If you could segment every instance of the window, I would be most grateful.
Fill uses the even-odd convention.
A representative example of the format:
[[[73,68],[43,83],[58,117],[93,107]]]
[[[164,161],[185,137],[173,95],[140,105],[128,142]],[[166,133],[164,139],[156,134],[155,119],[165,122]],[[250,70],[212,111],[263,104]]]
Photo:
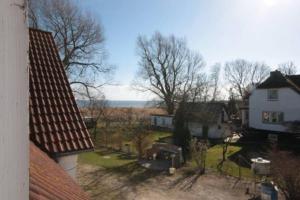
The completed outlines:
[[[278,90],[272,89],[270,90],[268,90],[268,100],[278,100]]]
[[[284,120],[284,116],[283,112],[263,112],[262,115],[262,119],[263,123],[282,123]]]

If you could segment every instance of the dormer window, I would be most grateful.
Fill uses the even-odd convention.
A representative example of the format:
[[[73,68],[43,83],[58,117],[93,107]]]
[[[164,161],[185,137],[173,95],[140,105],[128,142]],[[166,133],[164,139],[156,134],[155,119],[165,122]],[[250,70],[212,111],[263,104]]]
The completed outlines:
[[[278,100],[278,90],[274,89],[269,89],[268,92],[268,100],[273,101]]]

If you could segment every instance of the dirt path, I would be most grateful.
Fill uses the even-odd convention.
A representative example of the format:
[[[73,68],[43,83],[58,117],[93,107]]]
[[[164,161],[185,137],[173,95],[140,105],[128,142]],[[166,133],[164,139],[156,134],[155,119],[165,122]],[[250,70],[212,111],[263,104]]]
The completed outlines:
[[[88,165],[80,165],[78,171],[78,179],[83,188],[91,195],[92,199],[105,199],[144,200],[167,200],[172,199],[177,200],[181,199],[190,200],[239,200],[246,200],[250,198],[248,195],[245,195],[245,190],[250,184],[246,182],[242,182],[230,177],[226,177],[215,175],[206,175],[198,177],[190,173],[179,172],[174,176],[169,176],[161,172],[151,172],[143,170],[139,168],[135,169],[134,167],[125,170],[121,169],[117,170],[108,170]]]

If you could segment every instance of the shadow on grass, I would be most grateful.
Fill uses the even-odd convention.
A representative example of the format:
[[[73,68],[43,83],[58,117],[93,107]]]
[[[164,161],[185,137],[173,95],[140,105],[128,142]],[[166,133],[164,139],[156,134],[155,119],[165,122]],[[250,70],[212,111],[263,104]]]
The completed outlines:
[[[164,143],[173,144],[173,136],[164,136],[166,137],[161,137],[157,140],[154,142]]]
[[[137,162],[133,162],[121,166],[108,169],[107,170],[112,173],[123,176],[126,176],[127,178],[127,183],[135,185],[140,184],[147,180],[163,173],[158,171],[147,169],[145,168],[140,166]]]
[[[268,153],[270,149],[270,145],[269,147],[268,143],[258,143],[256,144],[231,144],[231,146],[236,146],[241,147],[241,150],[229,156],[228,159],[233,162],[234,162],[242,167],[251,168],[251,158],[262,157],[266,158],[268,157]]]

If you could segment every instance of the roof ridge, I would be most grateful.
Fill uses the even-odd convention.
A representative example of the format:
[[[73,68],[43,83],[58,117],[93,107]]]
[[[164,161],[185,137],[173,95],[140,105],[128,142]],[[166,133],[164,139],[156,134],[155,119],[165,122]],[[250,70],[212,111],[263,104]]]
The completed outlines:
[[[287,82],[293,86],[293,88],[294,86],[296,90],[297,89],[300,93],[300,87],[291,80],[290,79],[286,77]]]
[[[31,27],[27,28],[31,31],[42,32],[43,33],[47,33],[52,35],[52,32],[50,31],[48,31],[36,28]]]

